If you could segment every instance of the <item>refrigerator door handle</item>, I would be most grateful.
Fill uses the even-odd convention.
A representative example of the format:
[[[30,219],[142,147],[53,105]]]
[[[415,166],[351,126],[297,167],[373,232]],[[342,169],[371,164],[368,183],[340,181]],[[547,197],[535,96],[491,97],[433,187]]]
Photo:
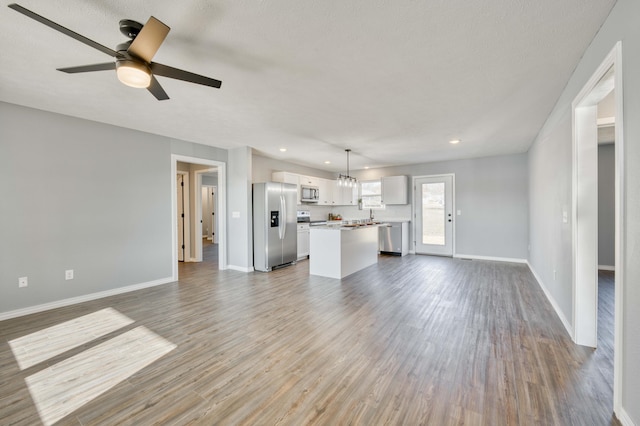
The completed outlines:
[[[280,224],[280,237],[283,241],[284,240],[286,233],[286,225],[287,221],[286,212],[286,200],[283,194],[280,196],[281,204],[281,216],[282,216]]]
[[[280,205],[279,210],[280,216],[280,220],[278,228],[279,237],[282,241],[282,225],[284,220],[283,211],[283,204],[282,195],[279,196],[280,200]]]

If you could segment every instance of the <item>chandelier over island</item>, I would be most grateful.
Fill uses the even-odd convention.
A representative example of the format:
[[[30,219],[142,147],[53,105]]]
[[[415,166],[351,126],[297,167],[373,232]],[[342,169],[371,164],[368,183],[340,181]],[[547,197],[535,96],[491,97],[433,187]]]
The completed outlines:
[[[352,149],[345,149],[345,150],[347,154],[347,165],[346,174],[340,174],[338,178],[337,179],[338,186],[353,187],[357,184],[357,180],[356,178],[349,175],[349,158],[351,150]]]

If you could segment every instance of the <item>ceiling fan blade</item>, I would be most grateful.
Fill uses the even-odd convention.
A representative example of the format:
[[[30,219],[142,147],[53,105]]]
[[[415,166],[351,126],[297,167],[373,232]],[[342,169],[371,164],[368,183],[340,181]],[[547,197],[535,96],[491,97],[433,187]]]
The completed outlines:
[[[122,56],[115,51],[111,49],[85,37],[54,22],[35,13],[17,4],[9,4],[8,7],[49,27],[85,44],[111,56],[116,57]]]
[[[160,84],[154,76],[151,76],[151,82],[148,88],[147,88],[149,92],[150,92],[155,96],[157,100],[165,100],[169,99],[169,97]]]
[[[193,73],[157,63],[151,61],[150,66],[153,74],[193,83],[217,88],[221,87],[222,82],[218,80]]]
[[[171,29],[166,25],[152,16],[151,16],[145,25],[144,25],[127,50],[127,52],[147,62],[150,62]]]
[[[116,66],[115,62],[107,62],[109,63],[104,63],[88,65],[71,67],[61,68],[56,69],[66,73],[78,73],[98,71],[111,70],[115,70]]]

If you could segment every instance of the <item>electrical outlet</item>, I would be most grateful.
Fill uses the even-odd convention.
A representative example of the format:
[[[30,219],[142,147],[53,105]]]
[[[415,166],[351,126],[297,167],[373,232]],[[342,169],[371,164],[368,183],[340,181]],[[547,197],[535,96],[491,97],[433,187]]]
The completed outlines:
[[[72,280],[74,277],[74,270],[66,270],[65,273],[65,280]]]
[[[20,277],[18,280],[18,284],[20,288],[29,286],[28,285],[28,277]]]

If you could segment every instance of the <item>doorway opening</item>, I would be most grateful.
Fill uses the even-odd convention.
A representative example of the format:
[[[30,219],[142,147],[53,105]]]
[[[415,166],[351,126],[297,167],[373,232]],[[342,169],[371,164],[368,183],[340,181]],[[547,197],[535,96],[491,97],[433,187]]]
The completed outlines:
[[[172,191],[172,227],[172,265],[173,279],[178,280],[179,269],[178,262],[196,262],[211,261],[210,257],[215,256],[218,269],[227,269],[226,244],[226,163],[217,161],[177,155],[172,155],[172,184],[176,184]],[[203,219],[203,206],[209,207],[212,203],[215,207],[215,213]],[[216,188],[212,192],[214,200],[202,197],[203,188]],[[180,176],[186,177],[187,184],[181,192],[180,188]],[[212,236],[212,240],[207,239],[209,232]],[[184,230],[182,236],[180,230]]]
[[[614,204],[613,208],[614,234],[613,254],[615,275],[613,313],[613,397],[614,412],[618,413],[621,407],[622,381],[622,297],[624,285],[623,264],[624,209],[623,188],[623,116],[622,87],[621,44],[619,41],[572,103],[573,135],[572,242],[573,282],[573,339],[576,344],[598,348],[598,281],[598,266],[603,265],[598,248],[599,216],[598,193],[599,109],[602,116],[605,100],[612,95],[609,117],[600,117],[600,127],[604,130],[604,123],[613,126],[614,148]]]

